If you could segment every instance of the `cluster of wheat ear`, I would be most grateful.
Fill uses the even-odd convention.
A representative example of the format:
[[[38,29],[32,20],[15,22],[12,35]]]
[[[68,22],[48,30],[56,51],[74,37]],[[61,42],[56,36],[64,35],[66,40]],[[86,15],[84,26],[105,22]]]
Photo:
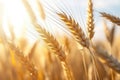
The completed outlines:
[[[7,37],[3,31],[0,34],[0,47],[1,53],[5,53],[5,58],[4,60],[0,59],[0,80],[119,80],[120,78],[119,73],[120,75],[119,49],[119,40],[120,38],[116,38],[115,33],[116,25],[120,27],[120,18],[104,12],[100,12],[101,16],[106,19],[113,23],[112,27],[113,28],[109,29],[107,24],[104,20],[104,32],[107,40],[102,42],[103,41],[94,42],[92,38],[93,38],[95,33],[94,29],[95,25],[94,20],[94,12],[92,0],[88,0],[87,16],[86,23],[86,32],[87,30],[86,35],[80,24],[74,18],[63,11],[55,13],[59,19],[66,26],[61,26],[67,28],[71,35],[59,37],[56,37],[46,29],[41,24],[37,22],[38,16],[37,18],[31,5],[30,5],[28,0],[22,0],[22,1],[27,12],[31,20],[30,23],[34,28],[34,29],[39,35],[38,40],[34,43],[30,49],[26,47],[30,46],[28,42],[26,41],[30,41],[26,39],[22,41],[18,41],[19,44],[15,43],[17,42],[13,28],[11,23],[8,23],[11,36],[11,39],[7,38]],[[42,6],[42,3],[38,0],[36,0],[37,5],[39,13],[41,19],[45,22],[47,16],[46,15],[44,10],[44,6]],[[25,53],[29,53],[26,56]],[[83,47],[81,48],[78,47]]]

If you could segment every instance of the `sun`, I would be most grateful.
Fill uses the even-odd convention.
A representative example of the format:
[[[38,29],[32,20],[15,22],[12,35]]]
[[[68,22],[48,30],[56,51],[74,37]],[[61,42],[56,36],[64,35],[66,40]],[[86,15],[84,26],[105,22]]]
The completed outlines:
[[[0,21],[2,21],[1,24],[3,25],[1,25],[7,37],[11,37],[11,33],[10,32],[11,28],[13,29],[15,37],[18,38],[24,35],[26,38],[26,36],[31,38],[32,37],[35,35],[34,33],[35,29],[33,32],[33,26],[32,26],[33,24],[31,23],[32,19],[30,15],[29,16],[30,12],[27,9],[27,8],[24,3],[24,1],[27,1],[31,7],[29,8],[33,11],[35,18],[36,16],[36,22],[41,23],[39,24],[50,32],[54,34],[56,31],[61,33],[62,31],[62,30],[66,30],[62,27],[63,28],[58,29],[61,25],[58,24],[53,21],[52,19],[56,20],[57,14],[53,13],[54,11],[52,12],[53,9],[51,8],[55,8],[56,11],[58,9],[55,5],[48,8],[47,4],[50,3],[48,2],[53,3],[55,3],[51,0],[52,1],[50,2],[50,0],[45,0],[47,1],[43,0],[0,0],[0,5],[1,3],[2,5],[2,9],[0,9],[0,13],[2,12],[4,14],[0,14],[1,15]],[[58,26],[58,27],[54,27],[54,26]],[[25,31],[25,35],[23,34]],[[46,4],[44,3],[47,2]],[[28,32],[30,31],[31,33]],[[44,10],[43,8],[44,6]],[[54,19],[53,17],[54,15]],[[63,29],[61,30],[59,29]],[[1,5],[0,6],[1,8]],[[54,24],[51,24],[52,23]],[[28,30],[25,30],[26,29]],[[29,34],[31,35],[28,35]]]
[[[9,32],[9,27],[11,27],[11,25],[14,30],[16,36],[20,36],[22,31],[25,27],[27,23],[29,20],[29,18],[25,9],[24,5],[23,5],[21,0],[0,0],[0,4],[2,4],[2,9],[0,9],[0,12],[4,13],[0,16],[1,18],[0,22],[1,20],[2,22],[2,27],[3,25],[2,29],[3,28],[6,35],[9,36],[10,36],[10,32],[9,34],[10,30]]]
[[[9,29],[10,26],[12,26],[16,35],[19,36],[22,28],[23,28],[24,23],[28,18],[27,17],[27,13],[26,15],[25,10],[20,0],[0,0],[1,5],[2,4],[1,8],[2,6],[2,13],[4,14],[1,15],[2,19],[2,26],[6,35],[9,36],[10,36]]]
[[[15,36],[19,38],[19,37],[23,36],[23,33],[27,31],[25,29],[29,28],[30,31],[31,29],[30,30],[31,26],[31,16],[29,14],[29,12],[28,12],[24,3],[24,0],[0,0],[0,13],[3,13],[1,14],[0,15],[0,19],[2,28],[1,26],[2,29],[3,27],[4,33],[5,33],[7,37],[11,37],[11,33],[10,32],[11,28],[13,29],[14,33]],[[34,14],[38,21],[42,23],[41,21],[42,18],[46,18],[44,16],[43,10],[39,4],[37,4],[41,1],[37,0],[27,0],[27,3],[28,1],[30,5],[34,13]],[[40,12],[41,10],[41,14]],[[41,19],[40,18],[41,15]]]

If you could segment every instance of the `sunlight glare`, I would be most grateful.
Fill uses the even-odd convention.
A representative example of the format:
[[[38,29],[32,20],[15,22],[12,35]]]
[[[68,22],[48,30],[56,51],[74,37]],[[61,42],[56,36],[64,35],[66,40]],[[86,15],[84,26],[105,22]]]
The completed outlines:
[[[20,36],[22,29],[26,28],[25,27],[25,22],[28,21],[28,15],[26,13],[24,6],[23,6],[21,1],[19,0],[2,0],[4,7],[3,23],[3,25],[6,35],[9,36],[9,32],[8,27],[9,25],[8,24],[9,20],[13,26],[15,33],[16,36]]]

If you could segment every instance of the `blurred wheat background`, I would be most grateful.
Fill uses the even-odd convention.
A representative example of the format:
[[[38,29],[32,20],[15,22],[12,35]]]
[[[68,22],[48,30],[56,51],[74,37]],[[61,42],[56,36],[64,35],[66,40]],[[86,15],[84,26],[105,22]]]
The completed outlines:
[[[112,1],[112,0],[84,0],[54,0],[56,1],[50,0],[0,0],[0,80],[120,80],[120,65],[119,58],[120,49],[119,51],[120,39],[120,32],[119,34],[120,28],[120,13],[119,9],[120,1],[116,0]]]

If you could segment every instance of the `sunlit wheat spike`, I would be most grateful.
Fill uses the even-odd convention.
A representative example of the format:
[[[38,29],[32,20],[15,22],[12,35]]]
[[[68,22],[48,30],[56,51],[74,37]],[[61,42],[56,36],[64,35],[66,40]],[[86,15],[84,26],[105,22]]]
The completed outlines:
[[[111,45],[112,45],[114,41],[115,33],[116,28],[114,24],[113,25],[110,33],[111,37],[111,42],[110,40]]]
[[[105,35],[108,41],[110,42],[111,38],[110,40],[111,35],[110,34],[110,30],[109,30],[107,25],[105,21],[103,23]]]
[[[61,60],[65,60],[66,57],[64,51],[63,53],[61,46],[60,48],[58,41],[53,37],[55,36],[53,36],[48,32],[44,29],[39,26],[41,25],[36,24],[35,28],[37,32],[41,35],[42,39],[46,42],[49,47],[51,48],[52,52],[59,56],[59,57]]]
[[[29,59],[32,59],[33,56],[35,51],[38,44],[38,41],[36,41],[32,47],[28,54]]]
[[[109,30],[107,25],[105,21],[103,24],[104,24],[104,31],[107,39],[112,46],[114,40],[115,28],[116,28],[115,25],[113,25],[111,30]]]
[[[9,42],[8,44],[10,49],[14,51],[16,56],[19,60],[22,65],[26,67],[24,68],[27,69],[30,73],[31,76],[33,80],[37,80],[38,73],[36,68],[35,68],[34,64],[33,64],[29,61],[30,60],[26,58],[28,57],[25,57],[22,51],[17,47],[13,44]]]
[[[59,15],[61,20],[66,24],[68,28],[75,38],[77,42],[78,41],[82,46],[87,47],[88,47],[89,44],[88,43],[85,35],[83,31],[79,25],[71,16],[67,17],[68,16],[64,13],[58,13],[58,15]]]
[[[87,15],[87,29],[89,38],[92,39],[94,35],[94,24],[93,11],[93,5],[92,0],[88,0],[88,4]]]
[[[105,50],[100,47],[97,47],[96,50],[98,54],[97,55],[105,61],[105,65],[106,63],[110,68],[119,73],[120,73],[120,62],[115,58],[111,55],[109,55],[109,53]]]
[[[46,17],[44,9],[42,3],[41,4],[40,0],[36,0],[37,2],[38,8],[40,15],[40,16],[44,21]]]
[[[100,12],[100,13],[102,16],[103,17],[104,17],[113,23],[118,24],[116,25],[120,26],[120,18],[110,14],[104,12]]]
[[[55,39],[53,35],[52,35],[40,26],[41,25],[36,24],[35,27],[36,31],[41,35],[42,39],[46,42],[48,46],[51,50],[51,51],[57,55],[61,62],[61,64],[64,70],[67,77],[67,80],[72,80],[72,75],[67,63],[66,62],[66,57],[65,53],[62,49],[62,48],[59,44],[57,40]]]
[[[31,6],[28,2],[27,0],[22,0],[23,3],[30,17],[33,23],[34,22],[36,21],[36,17],[33,11]]]

